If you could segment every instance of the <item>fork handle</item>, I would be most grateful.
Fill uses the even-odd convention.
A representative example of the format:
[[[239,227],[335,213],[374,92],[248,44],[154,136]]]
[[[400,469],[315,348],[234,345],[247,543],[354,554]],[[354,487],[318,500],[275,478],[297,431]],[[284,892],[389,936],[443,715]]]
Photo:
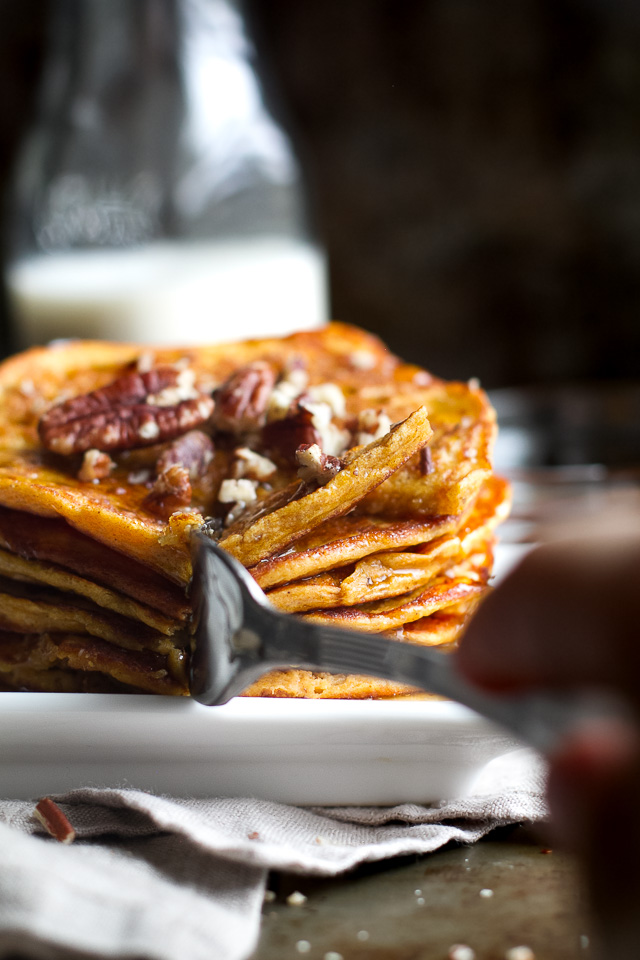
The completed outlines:
[[[376,634],[345,630],[273,613],[269,630],[264,630],[263,668],[289,666],[370,675],[408,684],[456,701],[473,710],[512,733],[519,740],[546,754],[551,753],[570,730],[595,718],[628,716],[619,702],[598,692],[585,690],[575,693],[536,692],[515,697],[486,694],[467,683],[456,671],[450,654]]]

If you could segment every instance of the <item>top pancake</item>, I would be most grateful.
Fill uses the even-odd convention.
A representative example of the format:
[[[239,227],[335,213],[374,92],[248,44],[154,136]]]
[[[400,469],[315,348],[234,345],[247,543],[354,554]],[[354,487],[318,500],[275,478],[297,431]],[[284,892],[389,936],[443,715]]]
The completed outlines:
[[[82,457],[64,456],[44,450],[38,435],[38,423],[43,413],[62,400],[98,389],[114,381],[151,351],[155,365],[179,364],[193,369],[200,391],[210,393],[240,367],[265,360],[279,377],[297,363],[307,368],[309,387],[337,384],[344,397],[345,410],[337,418],[343,426],[364,410],[383,410],[393,424],[425,407],[427,420],[420,421],[422,447],[433,430],[428,467],[413,453],[406,462],[400,457],[392,470],[364,497],[353,501],[359,515],[403,521],[432,522],[433,517],[447,515],[461,517],[468,513],[482,484],[491,472],[491,449],[495,432],[495,416],[484,392],[472,384],[442,382],[417,367],[397,360],[375,337],[353,327],[333,323],[324,329],[296,334],[287,338],[190,348],[151,348],[134,345],[91,341],[68,342],[27,351],[0,365],[0,506],[49,518],[60,518],[82,534],[154,570],[178,584],[187,585],[191,574],[187,532],[221,507],[217,499],[221,481],[230,475],[229,445],[218,448],[204,475],[194,481],[189,509],[176,511],[169,522],[153,514],[144,503],[150,484],[132,481],[132,473],[151,465],[158,449],[112,455],[117,465],[109,476],[96,482],[79,480],[77,474]],[[287,549],[290,544],[340,515],[339,511],[315,514],[311,527],[292,533],[288,528],[273,553]],[[295,479],[296,469],[282,464],[269,486],[284,487]],[[267,559],[253,551],[239,557],[248,565]]]

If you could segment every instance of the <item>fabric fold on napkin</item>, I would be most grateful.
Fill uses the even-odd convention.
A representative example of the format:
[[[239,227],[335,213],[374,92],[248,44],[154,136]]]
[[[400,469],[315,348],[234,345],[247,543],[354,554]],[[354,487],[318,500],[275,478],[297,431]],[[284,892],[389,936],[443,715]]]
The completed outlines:
[[[471,844],[499,826],[543,820],[547,813],[544,797],[545,767],[531,751],[519,750],[486,765],[469,796],[427,806],[408,804],[384,808],[301,808],[259,799],[181,799],[162,797],[127,788],[82,788],[54,798],[74,826],[77,840],[67,847],[42,834],[44,830],[33,815],[34,801],[0,800],[0,957],[19,952],[45,960],[68,958],[146,958],[156,960],[245,960],[257,946],[265,886],[270,869],[319,876],[338,875],[363,863],[404,855],[430,853],[453,841]]]

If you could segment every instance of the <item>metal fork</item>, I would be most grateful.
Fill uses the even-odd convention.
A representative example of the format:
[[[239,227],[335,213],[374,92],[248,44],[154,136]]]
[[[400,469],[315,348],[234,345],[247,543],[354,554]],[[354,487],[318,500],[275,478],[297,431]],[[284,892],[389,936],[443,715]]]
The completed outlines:
[[[515,697],[489,695],[471,686],[455,672],[453,657],[436,650],[374,634],[329,627],[276,611],[246,569],[202,532],[193,536],[193,573],[194,629],[191,663],[191,695],[205,705],[223,704],[267,671],[279,668],[301,668],[370,675],[405,683],[454,700],[510,731],[517,739],[545,753],[552,751],[569,729],[595,716],[620,716],[621,706],[600,693],[584,691],[576,695],[543,692]]]

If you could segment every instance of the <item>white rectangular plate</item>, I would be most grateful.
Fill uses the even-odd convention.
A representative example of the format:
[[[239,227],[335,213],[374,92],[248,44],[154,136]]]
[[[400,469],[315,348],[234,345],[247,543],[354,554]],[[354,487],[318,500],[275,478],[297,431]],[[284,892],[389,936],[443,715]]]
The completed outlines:
[[[291,700],[237,698],[222,707],[205,707],[189,699],[131,695],[0,693],[0,797],[21,799],[62,792],[81,786],[128,786],[181,797],[251,796],[295,804],[395,804],[405,802],[428,802],[467,794],[485,763],[517,747],[513,739],[477,715],[454,703],[441,701],[375,701]],[[499,561],[504,571],[515,558],[504,556]]]

